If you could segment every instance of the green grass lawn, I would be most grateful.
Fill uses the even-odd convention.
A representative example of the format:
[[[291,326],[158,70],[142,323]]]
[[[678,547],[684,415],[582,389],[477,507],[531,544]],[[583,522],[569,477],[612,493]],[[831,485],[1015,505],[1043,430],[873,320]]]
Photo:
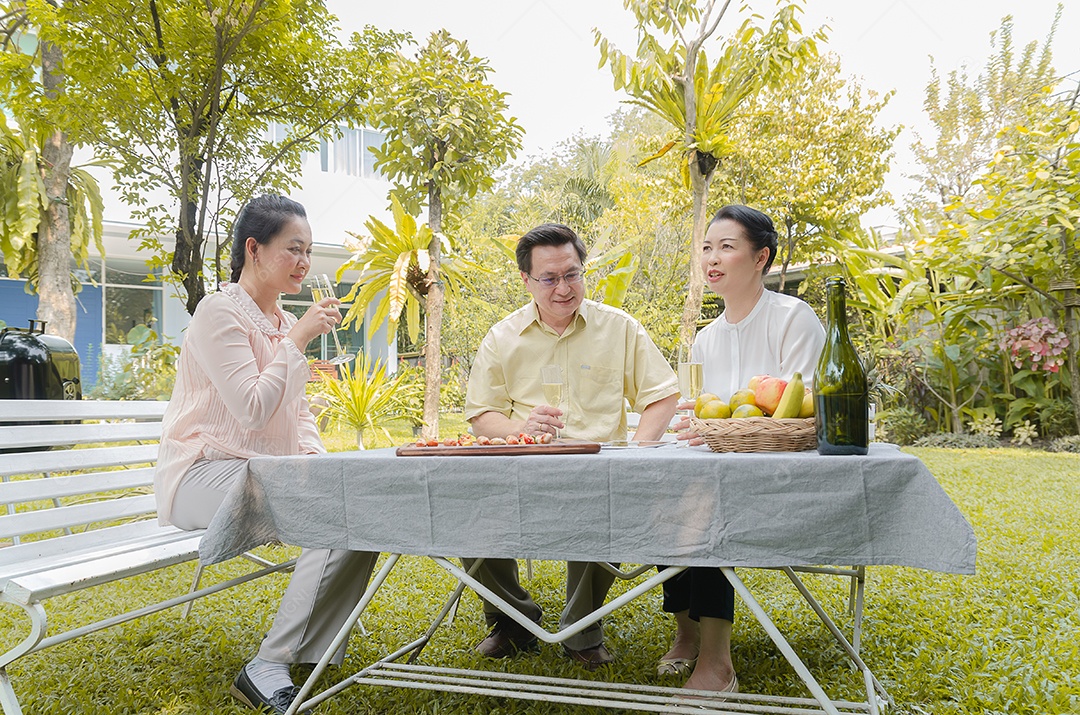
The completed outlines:
[[[978,450],[915,449],[975,528],[979,542],[977,576],[962,577],[897,567],[869,569],[863,656],[897,702],[896,712],[909,714],[1080,713],[1080,525],[1080,455],[1008,449]],[[23,658],[9,670],[26,713],[63,715],[88,713],[225,714],[248,713],[228,696],[228,685],[269,627],[287,578],[276,576],[198,601],[190,618],[183,620],[177,608]],[[660,610],[660,593],[656,591],[616,613],[606,624],[606,641],[619,660],[609,671],[590,676],[569,663],[555,646],[493,666],[511,671],[565,677],[607,677],[627,682],[674,685],[655,676],[655,663],[665,650],[674,626]],[[404,557],[362,621],[371,635],[354,634],[343,672],[349,672],[418,634],[452,584],[440,570],[419,558]],[[831,696],[859,698],[863,688],[827,632],[778,573],[742,569],[743,576]],[[525,713],[565,715],[594,711],[580,707],[358,686],[318,709],[318,713]],[[54,600],[50,605],[53,627],[85,622],[90,615],[109,613],[187,588],[194,567],[190,563],[168,571]],[[767,636],[740,603],[736,616],[734,656],[742,691],[807,697],[807,693]],[[441,630],[423,655],[424,663],[468,668],[481,664],[470,648],[484,635],[479,600],[467,593],[455,623]],[[561,564],[542,563],[528,584],[552,626],[563,603]],[[846,583],[835,577],[808,577],[809,585],[848,633],[851,619],[845,615]],[[23,622],[15,609],[0,610],[0,637],[8,645],[20,637]],[[215,579],[244,570],[242,564],[230,563],[211,568]],[[330,436],[331,447],[346,448],[352,436]],[[411,434],[406,426],[391,441],[406,442]],[[266,551],[279,556],[292,551],[281,546]],[[447,421],[443,433],[461,431]]]

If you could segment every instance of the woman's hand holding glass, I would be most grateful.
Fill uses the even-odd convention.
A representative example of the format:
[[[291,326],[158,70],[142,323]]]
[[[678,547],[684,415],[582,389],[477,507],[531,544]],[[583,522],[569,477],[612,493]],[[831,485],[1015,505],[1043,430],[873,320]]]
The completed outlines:
[[[676,410],[687,410],[691,414],[681,415],[679,421],[672,427],[676,433],[676,440],[686,442],[686,446],[697,446],[705,443],[704,441],[697,433],[690,430],[690,416],[693,412],[695,404],[692,400],[678,405]]]
[[[332,364],[340,364],[354,360],[354,356],[345,352],[341,344],[336,331],[336,326],[341,320],[340,311],[335,307],[341,303],[337,297],[332,283],[327,274],[314,274],[309,277],[309,284],[314,304],[308,313],[321,308],[324,317],[331,320],[330,325],[321,334],[328,333],[332,335],[336,350],[336,354],[327,360]]]
[[[680,349],[677,373],[680,392],[685,401],[677,406],[681,418],[674,428],[678,434],[677,439],[683,440],[697,438],[696,434],[686,432],[690,426],[689,419],[693,412],[696,398],[700,395],[702,389],[703,375],[703,364],[699,361],[695,361],[687,350]],[[692,435],[692,437],[683,436],[684,434]],[[693,440],[689,444],[694,445]],[[697,443],[701,443],[700,439]]]

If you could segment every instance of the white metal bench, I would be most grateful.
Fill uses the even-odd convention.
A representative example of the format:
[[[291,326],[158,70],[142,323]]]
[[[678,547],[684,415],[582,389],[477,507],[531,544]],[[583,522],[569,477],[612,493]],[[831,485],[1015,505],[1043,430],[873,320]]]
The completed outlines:
[[[45,602],[51,598],[197,559],[203,531],[186,531],[157,524],[153,477],[166,402],[49,401],[0,400],[0,450],[30,450],[0,454],[0,506],[0,551],[0,602],[21,607],[30,619],[30,635],[0,657],[0,699],[5,715],[22,714],[6,667],[23,656],[105,628],[179,605],[185,605],[184,615],[196,599],[269,574],[290,569],[296,560],[276,564],[249,553],[244,556],[257,564],[258,570],[200,589],[202,569],[198,568],[190,592],[58,634],[48,635]]]

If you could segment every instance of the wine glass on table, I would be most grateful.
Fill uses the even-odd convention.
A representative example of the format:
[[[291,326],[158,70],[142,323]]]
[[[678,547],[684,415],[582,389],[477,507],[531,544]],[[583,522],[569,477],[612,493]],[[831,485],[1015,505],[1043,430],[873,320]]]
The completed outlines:
[[[336,298],[334,287],[327,274],[313,274],[309,279],[309,284],[313,300],[316,304],[326,298]],[[331,333],[336,349],[336,355],[326,362],[337,365],[352,361],[355,356],[345,352],[340,342],[336,328]]]
[[[562,416],[561,421],[566,422],[566,408],[563,402],[568,398],[567,393],[564,373],[560,365],[546,365],[541,368],[541,381],[546,403],[550,406],[562,410]],[[560,430],[556,428],[554,434],[555,439],[560,437]]]
[[[694,361],[689,351],[681,350],[677,370],[679,390],[684,401],[694,401],[701,394],[703,379],[703,363]],[[692,409],[684,412],[683,416],[690,417],[693,413]]]

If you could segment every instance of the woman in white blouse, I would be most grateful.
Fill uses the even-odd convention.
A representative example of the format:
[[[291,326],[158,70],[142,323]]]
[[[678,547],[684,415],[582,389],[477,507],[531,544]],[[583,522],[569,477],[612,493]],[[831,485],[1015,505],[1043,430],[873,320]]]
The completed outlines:
[[[246,203],[235,220],[231,260],[232,280],[200,302],[190,322],[180,354],[176,384],[164,420],[155,484],[160,521],[186,529],[206,528],[232,485],[243,478],[250,458],[262,455],[318,454],[325,451],[304,394],[311,373],[303,351],[311,340],[331,330],[341,319],[337,298],[324,298],[298,319],[279,308],[279,295],[299,293],[310,267],[312,236],[303,206],[281,196],[263,196]],[[289,675],[290,663],[318,662],[365,589],[377,553],[303,549],[272,626],[255,656],[238,674],[230,692],[245,705],[283,714],[298,692]],[[344,656],[344,647],[334,657],[339,664]]]
[[[707,285],[724,300],[724,312],[697,335],[692,350],[693,360],[703,363],[703,390],[727,401],[735,391],[746,387],[753,376],[767,374],[789,380],[796,371],[808,379],[813,373],[826,334],[814,310],[801,299],[766,290],[763,282],[777,251],[777,235],[770,217],[747,206],[725,206],[714,216],[705,236],[700,263]],[[691,674],[685,688],[737,693],[738,683],[731,659],[730,646],[734,606],[734,589],[718,568],[690,568],[664,584],[664,610],[675,615],[678,630],[673,644],[658,666],[659,674]],[[683,432],[678,436],[695,444],[703,443],[695,433]],[[676,427],[684,431],[689,424],[684,420]],[[693,407],[692,402],[680,406],[680,410]]]

